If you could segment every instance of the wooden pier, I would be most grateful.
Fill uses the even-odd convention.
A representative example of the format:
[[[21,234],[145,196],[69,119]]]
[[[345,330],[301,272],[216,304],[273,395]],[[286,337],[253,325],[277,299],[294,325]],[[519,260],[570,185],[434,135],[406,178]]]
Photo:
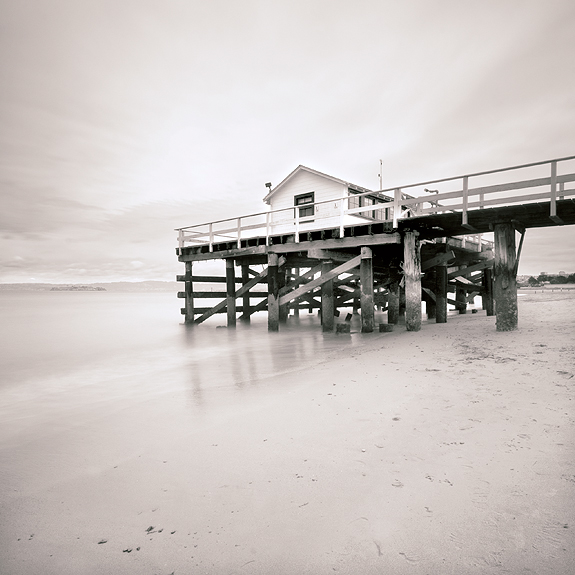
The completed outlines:
[[[475,296],[480,295],[486,315],[495,315],[498,332],[517,329],[517,269],[524,237],[527,228],[575,224],[575,190],[567,186],[575,181],[575,173],[568,173],[575,156],[409,185],[376,192],[354,190],[353,199],[340,197],[322,201],[306,202],[304,212],[297,201],[288,208],[178,229],[178,259],[185,264],[185,275],[176,276],[186,287],[177,295],[186,302],[182,310],[187,324],[199,324],[218,312],[227,314],[227,327],[234,327],[237,320],[249,322],[252,313],[267,310],[269,331],[278,331],[292,313],[295,317],[303,310],[320,313],[323,331],[334,331],[337,316],[339,324],[350,320],[349,310],[360,313],[362,333],[375,331],[375,307],[387,312],[387,325],[397,324],[403,314],[407,331],[417,331],[421,328],[423,300],[428,318],[445,324],[449,304],[464,315]],[[225,277],[194,275],[194,263],[210,260],[225,260]],[[470,182],[501,177],[501,182],[471,187]],[[520,172],[545,171],[549,174],[524,179]],[[222,285],[221,292],[201,289],[205,283]],[[196,301],[217,299],[215,306],[199,307]],[[429,185],[448,188],[448,192],[426,189]],[[339,219],[334,222],[333,209],[339,212]],[[374,203],[386,207],[374,211]],[[492,233],[489,240],[482,235]]]

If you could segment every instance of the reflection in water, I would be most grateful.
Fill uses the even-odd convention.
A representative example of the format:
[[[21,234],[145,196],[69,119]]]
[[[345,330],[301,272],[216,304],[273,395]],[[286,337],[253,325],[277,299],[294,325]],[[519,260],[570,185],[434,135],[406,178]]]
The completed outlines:
[[[244,390],[256,386],[272,376],[304,370],[319,361],[324,360],[346,348],[354,347],[358,342],[357,337],[365,337],[356,333],[352,335],[322,334],[318,316],[313,315],[297,318],[291,317],[278,333],[268,333],[266,314],[255,314],[250,324],[238,323],[235,329],[221,328],[209,323],[191,326],[182,325],[186,362],[190,375],[192,398],[197,406],[203,405],[212,392],[228,390]],[[359,320],[356,315],[351,325],[359,332],[359,327],[353,324]],[[274,385],[274,381],[268,380],[265,385]]]
[[[278,333],[268,334],[266,312],[254,314],[249,325],[238,321],[236,329],[218,328],[226,317],[214,317],[197,327],[182,324],[176,299],[172,293],[56,292],[0,292],[0,372],[0,424],[5,432],[15,433],[30,426],[41,428],[50,420],[57,422],[68,415],[89,411],[100,405],[125,406],[132,401],[153,403],[160,397],[169,397],[176,401],[182,391],[189,400],[183,409],[193,408],[204,413],[221,405],[234,406],[239,395],[254,391],[262,393],[281,383],[272,376],[291,373],[301,381],[307,368],[366,341],[366,336],[359,333],[359,317],[353,316],[351,337],[322,333],[317,314],[301,314],[299,318],[291,317]]]
[[[192,363],[190,367],[190,373],[191,377],[190,379],[193,403],[200,406],[204,403],[202,390],[201,367],[197,363]]]

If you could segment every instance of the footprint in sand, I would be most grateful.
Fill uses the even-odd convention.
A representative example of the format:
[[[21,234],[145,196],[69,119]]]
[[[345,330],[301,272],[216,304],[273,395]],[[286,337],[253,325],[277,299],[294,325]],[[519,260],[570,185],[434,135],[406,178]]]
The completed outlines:
[[[418,563],[420,560],[418,556],[410,554],[409,555],[403,552],[399,552],[399,555],[403,556],[408,562],[413,563]]]

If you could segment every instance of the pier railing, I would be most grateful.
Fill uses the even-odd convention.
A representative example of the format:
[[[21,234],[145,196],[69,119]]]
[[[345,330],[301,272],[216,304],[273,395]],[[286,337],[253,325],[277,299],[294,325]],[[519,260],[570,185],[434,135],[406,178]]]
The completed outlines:
[[[242,240],[265,236],[267,244],[271,235],[277,234],[294,233],[295,241],[299,243],[299,232],[325,229],[331,227],[339,227],[341,238],[344,234],[344,227],[361,222],[390,222],[395,230],[398,226],[398,222],[410,217],[446,213],[460,213],[463,228],[468,226],[468,214],[472,210],[542,201],[550,201],[550,219],[560,224],[556,209],[557,200],[575,196],[575,188],[566,186],[575,181],[575,156],[556,159],[441,179],[432,180],[364,193],[342,198],[306,204],[306,208],[313,206],[313,215],[301,217],[299,206],[263,212],[201,224],[178,228],[178,245],[180,249],[188,245],[208,245],[211,252],[215,243],[235,242],[240,249]],[[478,234],[470,234],[469,240],[481,246],[481,239],[473,240]]]

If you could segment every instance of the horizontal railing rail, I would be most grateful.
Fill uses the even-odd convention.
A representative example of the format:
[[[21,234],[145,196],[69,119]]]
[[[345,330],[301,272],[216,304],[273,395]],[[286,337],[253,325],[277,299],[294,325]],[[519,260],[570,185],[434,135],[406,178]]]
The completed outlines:
[[[357,225],[358,221],[371,222],[390,222],[395,230],[399,221],[410,217],[451,212],[460,213],[462,226],[471,229],[468,223],[468,211],[490,207],[546,200],[550,202],[549,218],[560,223],[556,210],[556,200],[575,195],[575,189],[566,189],[565,185],[575,181],[575,173],[558,174],[558,165],[575,159],[575,155],[555,159],[417,183],[317,202],[268,211],[178,228],[178,245],[180,249],[188,245],[208,245],[211,252],[215,243],[236,242],[239,249],[242,240],[265,236],[267,245],[272,234],[295,233],[295,241],[299,242],[299,232],[324,229],[328,227],[339,227],[342,238],[345,225]],[[526,171],[535,168],[549,170],[547,175],[494,184],[469,186],[470,181],[495,175],[506,174],[522,170]],[[431,185],[456,185],[456,189],[445,191],[426,189]],[[313,207],[313,215],[300,216],[300,209]],[[405,189],[418,193],[425,195],[406,194]],[[369,204],[363,206],[364,198],[369,198]]]

